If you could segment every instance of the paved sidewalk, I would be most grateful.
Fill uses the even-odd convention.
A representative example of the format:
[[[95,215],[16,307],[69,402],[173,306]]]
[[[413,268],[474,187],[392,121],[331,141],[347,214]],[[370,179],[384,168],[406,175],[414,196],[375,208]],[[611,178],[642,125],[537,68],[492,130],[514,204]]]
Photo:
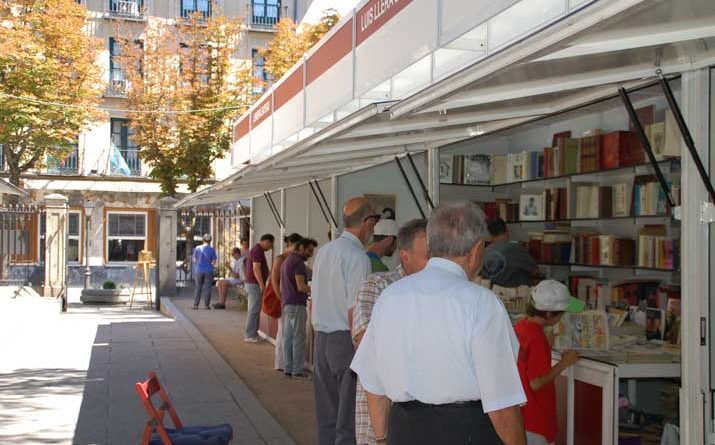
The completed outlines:
[[[187,424],[231,423],[236,433],[234,444],[289,445],[294,442],[263,408],[238,377],[201,335],[186,321],[176,321],[155,311],[114,306],[94,307],[72,304],[68,313],[60,315],[57,302],[29,296],[12,299],[0,288],[0,408],[0,442],[4,445],[27,444],[110,444],[125,445],[138,443],[146,416],[133,387],[136,381],[146,378],[146,371],[155,370],[167,388],[182,420]]]
[[[175,305],[191,322],[231,366],[261,403],[299,445],[312,445],[316,444],[313,385],[312,381],[308,381],[285,378],[281,373],[273,370],[274,360],[274,347],[266,341],[255,345],[243,342],[246,316],[246,311],[240,309],[238,301],[232,298],[227,300],[227,310],[191,310],[192,298],[187,295],[171,299]]]

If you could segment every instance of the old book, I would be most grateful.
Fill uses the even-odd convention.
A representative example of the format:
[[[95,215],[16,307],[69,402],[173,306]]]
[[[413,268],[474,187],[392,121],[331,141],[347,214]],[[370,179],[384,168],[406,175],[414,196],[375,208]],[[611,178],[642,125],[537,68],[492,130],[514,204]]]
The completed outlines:
[[[664,131],[664,137],[665,135],[663,157],[680,157],[681,155],[682,139],[680,131],[671,110],[665,110]]]
[[[599,190],[598,211],[599,212],[598,217],[601,218],[609,218],[613,216],[612,201],[612,187],[608,186],[602,186],[597,190]]]
[[[618,168],[620,165],[620,152],[626,148],[624,148],[628,141],[628,132],[620,131],[615,131],[603,135],[602,140],[601,165],[601,169],[609,169]]]
[[[503,184],[507,182],[507,157],[503,155],[494,155],[491,160],[492,174],[492,184]]]
[[[569,206],[568,195],[568,188],[557,188],[558,198],[557,209],[558,213],[557,218],[561,220],[565,220],[570,218]]]
[[[619,156],[619,162],[620,166],[629,166],[641,164],[645,162],[645,152],[639,136],[633,132],[626,133],[626,143],[620,147]]]
[[[596,171],[600,169],[601,162],[600,158],[602,149],[602,134],[595,134],[597,135],[583,137],[580,141],[580,172],[583,173]]]
[[[512,183],[526,180],[526,152],[520,153],[515,153],[507,155],[507,182]]]
[[[570,138],[572,133],[570,132],[572,131],[565,131],[563,132],[555,133],[552,137],[552,146],[557,146],[560,142],[563,139]]]
[[[554,176],[553,171],[553,147],[547,147],[543,149],[544,177],[550,177]]]
[[[656,246],[655,242],[657,237],[666,237],[667,233],[666,227],[662,225],[650,225],[642,227],[638,231],[638,266],[641,267],[652,268],[657,267],[655,263],[656,254],[655,252]]]
[[[612,188],[612,211],[613,217],[624,217],[630,215],[630,196],[628,184],[624,183],[614,184]]]
[[[615,265],[613,258],[613,253],[615,249],[614,245],[616,239],[614,235],[600,235],[599,238],[600,254],[599,263],[602,265],[612,266]]]
[[[562,146],[562,175],[568,175],[580,173],[580,140],[575,138],[564,138]]]
[[[648,105],[635,110],[638,119],[640,123],[644,128],[649,125],[653,123],[655,119],[655,105]],[[635,130],[635,126],[633,122],[629,120],[629,130],[633,133]]]
[[[440,183],[452,183],[454,180],[454,176],[453,169],[454,159],[453,155],[440,155],[439,160],[439,171]]]
[[[476,185],[487,185],[491,184],[491,156],[483,154],[475,154],[471,155],[466,155],[464,159],[464,180],[465,184]]]
[[[582,350],[607,350],[609,347],[609,335],[608,318],[605,311],[593,310],[575,314],[566,313],[554,328],[556,335],[554,347],[559,350],[569,349]]]
[[[655,122],[647,127],[646,133],[648,137],[649,142],[653,151],[656,160],[660,160],[664,159],[665,155],[665,122]]]

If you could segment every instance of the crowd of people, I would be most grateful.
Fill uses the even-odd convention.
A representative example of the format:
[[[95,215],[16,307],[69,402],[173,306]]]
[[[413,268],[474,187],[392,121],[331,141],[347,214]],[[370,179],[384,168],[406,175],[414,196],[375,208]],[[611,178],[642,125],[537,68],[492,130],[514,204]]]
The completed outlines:
[[[224,308],[228,288],[243,283],[249,301],[245,342],[258,342],[258,316],[273,299],[278,306],[269,313],[280,317],[275,353],[275,367],[288,378],[313,379],[318,445],[429,444],[470,444],[542,445],[554,443],[557,431],[554,379],[579,357],[569,350],[555,366],[551,366],[551,337],[544,328],[558,323],[563,313],[583,310],[583,303],[571,297],[565,284],[542,279],[534,262],[520,244],[510,242],[507,226],[499,219],[486,222],[480,209],[468,204],[436,208],[428,219],[415,219],[399,227],[394,220],[385,218],[363,197],[349,199],[342,208],[344,232],[318,249],[311,268],[307,266],[319,243],[295,233],[285,237],[282,254],[275,257],[270,271],[265,252],[273,250],[275,238],[267,233],[249,250],[247,241],[232,252],[233,261],[228,264],[229,276],[219,282],[219,308]],[[536,284],[524,318],[514,327],[501,301],[489,290],[471,281],[479,274],[505,286]],[[193,256],[196,281],[195,310],[204,294],[205,308],[210,308],[210,289],[206,284],[216,258],[208,234]],[[314,335],[313,373],[305,369],[307,306],[311,299],[310,321]],[[397,253],[400,264],[391,271],[382,259]]]

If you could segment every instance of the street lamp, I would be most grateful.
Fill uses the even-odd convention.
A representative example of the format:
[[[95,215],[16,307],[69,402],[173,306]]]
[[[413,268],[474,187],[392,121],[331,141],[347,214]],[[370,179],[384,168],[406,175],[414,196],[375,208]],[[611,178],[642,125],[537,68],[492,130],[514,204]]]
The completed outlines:
[[[89,289],[91,276],[91,271],[89,261],[89,255],[91,220],[92,215],[95,207],[95,203],[90,200],[85,200],[84,206],[85,218],[85,231],[84,260],[85,264],[84,281],[84,289]]]

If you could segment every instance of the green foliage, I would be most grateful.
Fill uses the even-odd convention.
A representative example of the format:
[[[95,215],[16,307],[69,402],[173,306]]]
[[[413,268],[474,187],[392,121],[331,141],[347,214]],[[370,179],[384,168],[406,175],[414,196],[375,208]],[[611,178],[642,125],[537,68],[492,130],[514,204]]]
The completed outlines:
[[[102,288],[103,289],[111,290],[116,289],[116,285],[113,281],[109,280],[108,280],[103,283]]]

